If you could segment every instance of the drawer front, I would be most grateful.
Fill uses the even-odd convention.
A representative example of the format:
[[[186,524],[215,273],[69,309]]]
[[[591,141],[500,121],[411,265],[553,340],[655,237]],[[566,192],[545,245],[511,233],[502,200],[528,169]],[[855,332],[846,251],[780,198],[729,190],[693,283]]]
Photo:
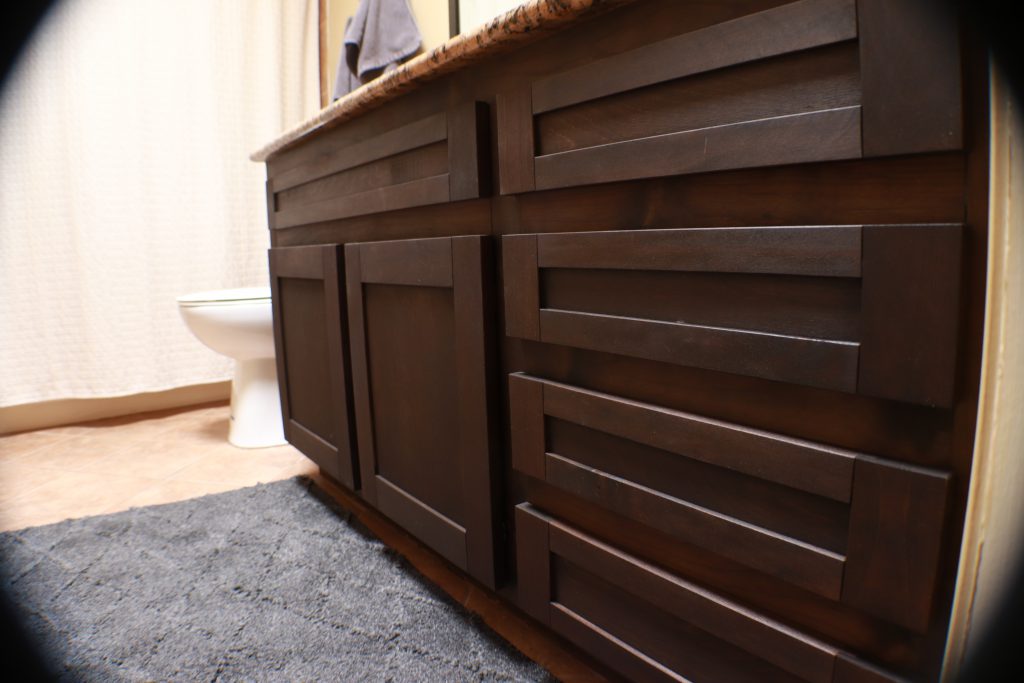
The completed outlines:
[[[348,335],[344,294],[344,275],[341,246],[336,245],[270,249],[269,254],[277,367],[285,434],[289,442],[313,460],[333,478],[353,489],[359,489],[359,478],[355,460],[355,433],[352,415],[350,370],[348,364]]]
[[[498,96],[498,120],[501,192],[505,194],[650,177],[959,148],[962,144],[957,32],[951,25],[937,21],[928,3],[869,0],[800,0],[752,13],[741,4],[736,7],[741,16],[529,82]],[[906,45],[905,35],[913,35],[912,46]]]
[[[441,112],[367,139],[351,140],[339,146],[321,145],[319,155],[273,175],[267,185],[270,229],[285,228],[361,215],[481,197],[489,193],[488,118],[486,104],[470,102],[446,112]]]
[[[759,681],[830,683],[834,681],[899,681],[834,646],[801,632],[611,546],[525,503],[516,508],[517,548],[520,604],[526,611],[633,681]]]
[[[927,225],[736,228],[616,231],[504,236],[502,243],[506,330],[509,336],[784,382],[947,408],[953,403],[959,304],[961,225]]]
[[[495,490],[493,385],[492,304],[492,256],[488,237],[464,237],[349,244],[345,248],[347,291],[350,320],[354,400],[363,496],[373,505],[459,567],[490,587],[497,586]]]
[[[622,517],[816,594],[923,634],[930,621],[950,477],[947,473],[902,464],[520,374],[509,376],[513,468]]]

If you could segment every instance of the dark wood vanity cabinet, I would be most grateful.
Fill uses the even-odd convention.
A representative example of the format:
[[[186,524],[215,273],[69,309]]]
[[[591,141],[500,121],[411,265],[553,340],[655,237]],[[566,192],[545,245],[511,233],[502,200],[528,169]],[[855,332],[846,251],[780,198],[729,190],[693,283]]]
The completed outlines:
[[[349,487],[457,566],[493,589],[503,571],[495,554],[500,550],[495,397],[496,391],[492,247],[489,236],[459,237],[270,249],[270,261],[279,381],[286,438],[333,478]]]
[[[278,365],[287,438],[333,478],[343,483],[461,569],[493,589],[504,571],[495,554],[500,551],[495,431],[494,255],[489,237],[475,236],[370,241],[379,230],[329,231],[328,245],[285,246],[293,233],[305,244],[309,227],[343,219],[376,222],[379,213],[474,199],[489,191],[488,106],[471,101],[378,129],[336,131],[326,144],[301,146],[269,163],[268,206],[274,246],[270,253]],[[414,219],[401,221],[391,233],[398,237],[419,237],[426,231]]]
[[[492,293],[493,259],[488,236],[463,237],[348,244],[345,249],[348,305],[350,319],[354,398],[363,498],[460,568],[489,587],[496,587],[500,568],[495,558],[498,490],[495,432],[494,389],[495,378]]]
[[[690,680],[831,680],[845,670],[858,681],[872,669],[853,653],[877,647],[854,630],[873,622],[910,643],[928,632],[933,614],[952,479],[950,470],[888,459],[872,452],[807,438],[807,428],[784,432],[753,426],[749,419],[772,422],[765,408],[783,389],[801,403],[827,391],[834,402],[815,417],[842,429],[844,406],[855,394],[943,408],[953,404],[958,335],[962,226],[938,224],[651,230],[510,235],[502,238],[506,336],[573,349],[574,364],[552,371],[536,360],[532,371],[508,376],[511,466],[534,483],[516,512],[519,597],[525,610],[635,680],[668,680],[666,668]],[[644,400],[652,385],[629,374],[642,363],[671,380],[670,366],[709,378],[702,394],[687,396],[685,383]],[[622,368],[616,380],[586,358],[596,353]],[[749,405],[730,394],[747,392]],[[664,632],[680,635],[662,643]]]
[[[523,47],[444,70],[400,96],[310,134],[267,159],[278,363],[288,438],[335,478],[469,575],[493,589],[616,673],[634,681],[936,681],[941,667],[970,471],[980,363],[987,208],[985,65],[957,28],[917,0],[743,0],[726,4],[645,0],[606,10]]]

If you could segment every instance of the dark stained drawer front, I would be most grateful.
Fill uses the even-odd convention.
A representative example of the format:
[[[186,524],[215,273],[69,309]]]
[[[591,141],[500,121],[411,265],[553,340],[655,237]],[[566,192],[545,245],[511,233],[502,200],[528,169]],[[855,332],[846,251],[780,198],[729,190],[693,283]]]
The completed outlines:
[[[527,83],[498,96],[500,183],[503,194],[659,176],[959,148],[961,135],[957,32],[944,22],[934,20],[935,9],[916,1],[892,3],[876,0],[801,0],[755,12],[759,3],[736,4],[740,16]],[[894,39],[893,25],[913,27],[913,50]],[[929,57],[947,69],[928,68]],[[902,5],[898,12],[885,7],[894,4]]]
[[[816,594],[920,633],[929,626],[950,478],[946,473],[907,465],[520,374],[509,376],[512,461],[514,469],[630,520]]]
[[[289,442],[313,460],[331,477],[353,489],[360,488],[355,458],[355,434],[351,411],[351,384],[348,365],[348,333],[345,307],[342,249],[339,245],[273,248],[269,253],[277,366],[285,433]]]
[[[632,681],[755,682],[893,682],[899,680],[837,648],[611,546],[525,503],[516,508],[519,603],[526,611]]]
[[[447,112],[438,113],[373,137],[354,141],[336,148],[327,145],[320,155],[272,175],[267,186],[270,225],[273,230],[360,215],[475,198],[489,194],[489,179],[487,106],[481,103],[468,102]]]
[[[938,224],[649,230],[511,235],[502,240],[506,330],[509,336],[802,385],[947,408],[953,403],[959,304],[961,225]]]
[[[355,407],[363,497],[455,565],[491,587],[497,584],[495,493],[497,469],[494,463],[493,348],[490,336],[493,308],[491,287],[493,268],[489,237],[463,237],[349,244],[345,247]]]

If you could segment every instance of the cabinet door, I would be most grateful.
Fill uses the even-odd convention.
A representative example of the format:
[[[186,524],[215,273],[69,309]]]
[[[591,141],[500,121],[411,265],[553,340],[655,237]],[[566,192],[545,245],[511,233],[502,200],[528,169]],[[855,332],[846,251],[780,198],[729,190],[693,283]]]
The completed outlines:
[[[286,437],[289,442],[317,463],[321,469],[338,481],[353,489],[360,488],[355,459],[353,422],[351,416],[346,319],[342,289],[343,278],[341,245],[271,248],[270,260],[275,342],[282,410]]]
[[[345,252],[352,351],[353,383],[363,497],[453,563],[489,586],[495,586],[493,444],[489,331],[491,266],[490,243],[482,236],[354,244],[346,245]]]

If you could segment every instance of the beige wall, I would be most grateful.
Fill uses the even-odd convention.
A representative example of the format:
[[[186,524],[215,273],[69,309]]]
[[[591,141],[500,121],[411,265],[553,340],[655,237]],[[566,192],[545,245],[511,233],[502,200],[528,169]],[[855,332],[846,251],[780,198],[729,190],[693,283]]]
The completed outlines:
[[[989,620],[995,616],[1019,558],[1024,532],[1024,369],[1024,298],[1024,182],[1024,122],[1019,108],[1005,83],[994,73],[991,103],[990,229],[985,337],[979,411],[974,460],[956,592],[950,626],[944,680],[954,680],[964,658],[976,648]]]
[[[460,32],[464,33],[471,31],[477,26],[486,23],[498,15],[515,7],[522,3],[522,0],[459,0]]]
[[[326,61],[328,76],[326,80],[328,91],[332,90],[340,57],[347,18],[354,14],[360,0],[326,0],[326,38],[327,50]],[[449,36],[448,0],[408,0],[423,39],[422,51],[429,51],[445,42]]]
[[[423,51],[429,51],[447,41],[449,37],[449,16],[447,0],[411,0],[410,4],[423,37]]]

